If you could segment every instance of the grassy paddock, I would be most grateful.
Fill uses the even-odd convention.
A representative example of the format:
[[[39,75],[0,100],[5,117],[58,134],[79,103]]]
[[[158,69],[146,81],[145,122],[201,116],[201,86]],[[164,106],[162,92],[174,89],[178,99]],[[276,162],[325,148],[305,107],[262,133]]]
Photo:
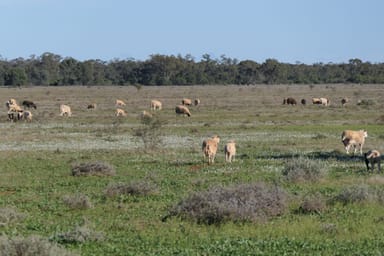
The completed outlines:
[[[13,123],[7,121],[5,106],[0,111],[0,174],[0,208],[0,231],[9,237],[28,237],[36,235],[61,244],[66,249],[82,255],[189,255],[328,254],[380,254],[384,249],[384,224],[384,178],[379,174],[366,173],[362,158],[347,156],[340,140],[342,129],[366,129],[369,135],[364,150],[377,149],[383,152],[383,130],[384,116],[382,112],[384,92],[382,85],[262,85],[256,86],[187,86],[165,87],[42,87],[0,88],[0,103],[14,97],[19,103],[26,99],[34,101],[38,110],[31,109],[34,120],[30,123],[21,121]],[[255,221],[228,221],[215,225],[198,224],[192,219],[174,215],[162,221],[172,207],[192,194],[207,191],[216,186],[229,187],[260,182],[283,189],[287,195],[287,208],[283,214]],[[160,142],[153,148],[146,148],[137,132],[145,129],[138,116],[142,110],[149,110],[150,99],[157,99],[163,102],[163,109],[155,114],[160,121],[159,132],[148,136],[159,136]],[[111,175],[72,176],[72,166],[95,162],[109,164],[117,174]],[[202,160],[201,140],[214,134],[221,135],[220,151],[214,165],[208,165]],[[309,162],[313,172],[322,171],[316,179],[306,180],[304,176],[289,180],[283,173],[289,163],[292,172],[300,166],[299,159]],[[192,118],[175,116],[174,108],[184,97],[201,98],[200,107],[190,107]],[[234,164],[225,164],[223,151],[224,142],[234,138],[237,143],[237,155]],[[127,117],[118,118],[114,117],[115,99],[123,99],[126,103]],[[311,105],[311,97],[329,97],[332,103],[330,107]],[[73,117],[65,118],[59,116],[59,107],[62,103],[72,106]],[[282,104],[284,97],[293,97],[298,101],[306,99],[307,105],[287,106]],[[340,102],[344,96],[351,100],[343,108]],[[89,103],[97,103],[97,110],[86,109]]]

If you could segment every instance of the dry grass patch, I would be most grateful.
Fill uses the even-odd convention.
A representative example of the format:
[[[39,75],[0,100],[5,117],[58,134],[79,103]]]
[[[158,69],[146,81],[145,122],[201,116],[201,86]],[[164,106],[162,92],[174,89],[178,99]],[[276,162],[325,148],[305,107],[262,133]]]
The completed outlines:
[[[120,183],[115,183],[109,184],[105,191],[105,195],[109,196],[110,197],[114,197],[122,195],[149,195],[157,193],[157,189],[155,185],[146,181],[141,181],[137,182],[133,182],[129,184],[118,182]]]
[[[286,161],[285,166],[282,173],[288,181],[293,182],[304,182],[308,181],[312,182],[319,181],[325,174],[325,167],[323,163],[317,160],[312,159],[301,156],[297,157],[294,157]]]
[[[77,255],[66,250],[53,243],[49,242],[48,240],[38,236],[31,236],[26,238],[22,237],[15,237],[11,238],[6,236],[0,236],[0,255],[13,256],[37,256],[35,255],[44,256],[53,256],[51,255],[64,256]]]
[[[67,195],[63,197],[63,201],[65,205],[72,209],[85,209],[92,208],[93,206],[90,200],[86,195],[80,194],[76,194],[72,195]]]
[[[207,191],[194,193],[171,208],[168,215],[162,219],[165,221],[168,217],[176,216],[193,220],[200,224],[219,224],[228,221],[249,221],[253,222],[260,221],[264,221],[272,217],[283,214],[287,208],[287,194],[283,189],[277,186],[272,186],[262,183],[254,184],[242,184],[232,187],[216,187],[212,188]]]
[[[72,175],[75,176],[114,176],[116,173],[115,168],[111,165],[107,163],[99,162],[91,162],[87,163],[84,163],[76,164],[72,166]]]
[[[7,207],[3,208],[0,208],[0,226],[6,226],[12,223],[14,223],[23,220],[26,216],[25,214],[21,213],[20,213],[16,210],[12,208],[8,208]]]

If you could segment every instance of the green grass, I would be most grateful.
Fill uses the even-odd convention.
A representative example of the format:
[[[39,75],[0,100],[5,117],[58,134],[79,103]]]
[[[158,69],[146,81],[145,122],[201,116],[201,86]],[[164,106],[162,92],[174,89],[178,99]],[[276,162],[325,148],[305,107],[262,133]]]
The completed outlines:
[[[382,253],[384,246],[383,232],[384,206],[380,200],[345,204],[329,202],[345,188],[360,184],[379,189],[384,185],[384,180],[380,174],[367,174],[361,156],[347,156],[339,138],[344,129],[367,129],[369,136],[363,151],[374,148],[383,151],[383,130],[380,122],[382,105],[360,107],[355,104],[358,99],[371,99],[379,102],[384,95],[380,85],[370,86],[356,94],[357,85],[335,85],[336,91],[321,85],[315,87],[278,85],[270,86],[144,87],[139,91],[132,87],[70,87],[43,87],[15,89],[0,88],[0,101],[4,102],[9,98],[16,98],[19,102],[29,98],[37,103],[39,109],[33,110],[34,118],[32,123],[6,121],[5,111],[1,112],[0,131],[3,135],[0,145],[0,207],[15,209],[26,217],[0,226],[0,232],[10,237],[38,235],[56,241],[58,236],[85,224],[93,234],[103,234],[103,240],[65,243],[64,248],[83,255],[248,255],[373,255]],[[171,207],[192,193],[203,191],[215,186],[228,186],[261,182],[282,186],[289,194],[288,211],[284,214],[261,222],[227,222],[220,225],[200,225],[191,220],[172,217],[163,222],[163,218]],[[149,102],[153,97],[162,100],[164,108],[158,115],[167,122],[161,128],[163,142],[158,149],[145,150],[140,139],[134,136],[134,130],[143,127],[137,116],[143,109],[149,109]],[[326,175],[313,182],[290,182],[281,175],[286,162],[300,156],[318,161],[326,167]],[[76,163],[104,162],[114,166],[116,176],[73,177],[70,168]],[[130,184],[148,182],[156,187],[156,192],[143,195],[127,195],[107,196],[105,192],[109,185],[119,183]],[[295,94],[297,99],[328,95],[334,104],[328,108],[316,106],[281,106],[281,98]],[[328,203],[326,209],[317,214],[300,214],[296,211],[303,197],[319,193]],[[215,164],[209,165],[202,160],[201,141],[214,134],[222,136]],[[184,97],[198,97],[203,101],[199,109],[191,107],[192,118],[175,117],[173,108]],[[65,195],[86,195],[93,207],[82,209],[68,207],[63,200]],[[237,145],[237,155],[234,164],[225,164],[223,150],[225,142],[235,138]],[[123,98],[127,103],[128,117],[118,119],[113,116],[115,98]],[[57,116],[59,102],[69,102],[73,107],[74,116],[68,119]],[[98,104],[98,111],[87,111],[84,98]],[[350,97],[351,104],[343,108],[336,102],[343,97]]]

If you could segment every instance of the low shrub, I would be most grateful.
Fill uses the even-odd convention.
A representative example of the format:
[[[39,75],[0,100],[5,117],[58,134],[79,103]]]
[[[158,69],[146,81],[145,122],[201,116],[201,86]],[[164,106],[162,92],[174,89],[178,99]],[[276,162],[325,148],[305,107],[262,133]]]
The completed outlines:
[[[154,194],[157,190],[157,188],[152,184],[148,182],[144,181],[141,181],[137,182],[133,182],[129,184],[118,182],[120,183],[115,183],[109,184],[105,191],[105,195],[110,196],[108,197],[113,197],[121,195],[147,195]]]
[[[8,208],[7,207],[3,208],[0,208],[0,226],[6,226],[12,223],[14,223],[23,220],[26,216],[25,214],[21,213],[20,213],[16,210],[12,208]]]
[[[72,175],[75,176],[114,176],[116,173],[114,167],[107,163],[99,162],[90,162],[88,163],[84,163],[76,164],[72,166]]]
[[[366,184],[360,184],[358,185],[354,185],[347,187],[343,188],[339,193],[329,200],[332,203],[338,202],[344,204],[364,202],[376,202],[384,205],[384,189],[380,186],[375,186],[371,187]]]
[[[64,204],[68,206],[69,208],[74,209],[85,209],[92,208],[93,206],[89,199],[86,195],[80,194],[75,194],[73,195],[67,195],[63,197]]]
[[[327,208],[326,204],[326,200],[319,194],[314,194],[316,195],[310,195],[305,197],[301,203],[298,210],[298,213],[309,214],[314,213],[318,214],[322,212]]]
[[[52,240],[58,242],[56,243],[65,244],[75,244],[93,241],[95,242],[104,240],[104,236],[102,233],[94,231],[86,225],[81,225],[83,226],[77,226],[72,230],[62,233],[55,234],[51,239]]]
[[[33,256],[37,255],[42,256],[52,256],[50,255],[64,256],[77,255],[66,250],[55,244],[48,241],[48,240],[38,236],[31,236],[26,238],[22,237],[16,237],[12,238],[5,236],[0,236],[0,255],[13,256]]]
[[[287,206],[287,195],[284,190],[277,186],[272,186],[262,183],[254,184],[242,184],[232,187],[216,187],[212,188],[207,191],[194,193],[171,208],[168,215],[163,218],[164,222],[169,216],[179,216],[182,218],[188,218],[193,220],[200,224],[219,224],[228,221],[250,221],[252,222],[265,220],[269,218],[283,214],[286,210]]]
[[[291,160],[286,161],[282,174],[285,176],[288,181],[293,182],[303,182],[308,181],[312,182],[317,181],[324,176],[325,172],[324,164],[322,162],[305,157],[301,156],[297,157],[289,159]]]

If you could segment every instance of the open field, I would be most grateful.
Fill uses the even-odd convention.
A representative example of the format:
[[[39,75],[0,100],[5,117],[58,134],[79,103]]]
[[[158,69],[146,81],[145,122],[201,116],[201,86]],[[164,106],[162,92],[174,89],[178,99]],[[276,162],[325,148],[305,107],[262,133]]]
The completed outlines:
[[[13,209],[25,217],[11,221],[0,212],[0,231],[9,237],[38,235],[57,242],[70,251],[83,255],[289,255],[382,255],[384,250],[384,177],[380,174],[367,173],[361,156],[346,156],[340,137],[344,129],[365,129],[369,132],[363,150],[374,149],[384,152],[383,85],[264,85],[260,86],[187,86],[165,87],[42,87],[0,88],[0,103],[14,97],[20,104],[25,98],[37,103],[37,110],[32,109],[34,120],[30,123],[22,121],[12,123],[8,121],[4,104],[0,111],[0,174],[0,209]],[[232,186],[258,182],[279,186],[287,192],[287,208],[282,215],[255,221],[228,221],[215,225],[198,224],[192,219],[175,216],[162,221],[171,207],[195,192],[205,191],[215,186]],[[145,150],[141,137],[134,135],[145,128],[138,117],[142,110],[149,110],[150,99],[158,99],[163,102],[163,109],[156,114],[162,124],[157,128],[162,141],[159,147]],[[314,161],[325,168],[324,175],[314,181],[290,181],[282,173],[287,163],[301,157]],[[99,161],[107,163],[115,168],[116,176],[75,177],[71,175],[72,165]],[[221,136],[220,149],[215,164],[209,165],[203,161],[200,142],[216,133]],[[149,184],[153,191],[147,194],[109,196],[107,190],[111,185],[120,184]],[[192,117],[175,116],[174,108],[184,97],[201,98],[200,107],[191,106]],[[298,211],[304,198],[322,198],[327,203],[317,211],[308,213]],[[237,155],[234,164],[225,164],[223,151],[224,143],[235,138],[237,145]],[[71,207],[64,198],[79,195],[86,196],[90,207]],[[87,230],[87,239],[64,240],[63,235],[80,227]],[[126,103],[127,117],[114,117],[115,99],[123,99]],[[329,97],[332,105],[328,107],[314,105],[310,102],[312,97]],[[60,103],[72,106],[73,116],[68,118],[58,116]],[[299,102],[304,97],[308,105],[287,106],[281,104],[285,97],[293,97]],[[360,200],[334,200],[347,190]],[[351,101],[343,108],[340,102],[344,96]],[[86,109],[89,103],[97,103],[97,110]],[[361,100],[367,104],[356,105]]]

